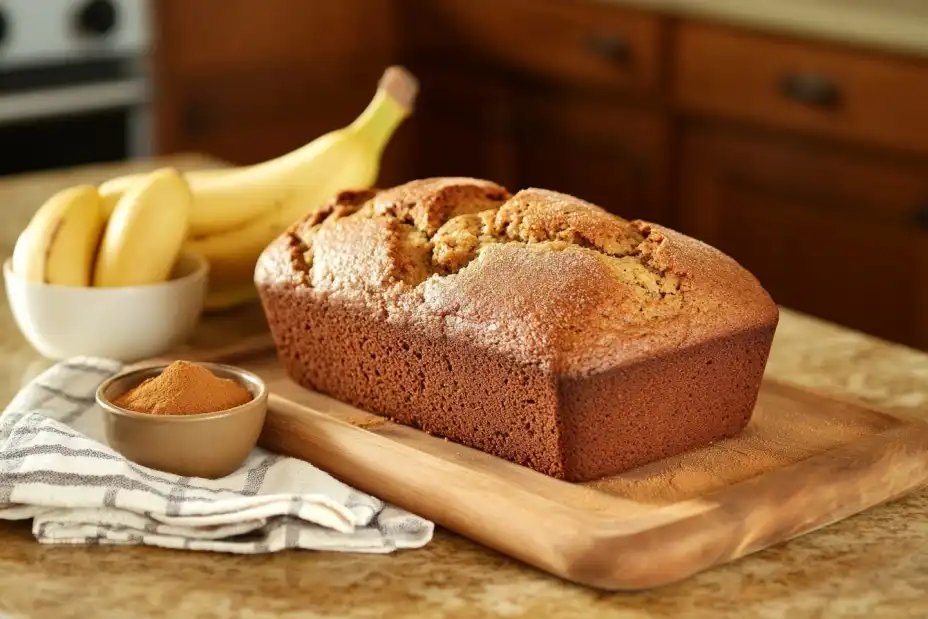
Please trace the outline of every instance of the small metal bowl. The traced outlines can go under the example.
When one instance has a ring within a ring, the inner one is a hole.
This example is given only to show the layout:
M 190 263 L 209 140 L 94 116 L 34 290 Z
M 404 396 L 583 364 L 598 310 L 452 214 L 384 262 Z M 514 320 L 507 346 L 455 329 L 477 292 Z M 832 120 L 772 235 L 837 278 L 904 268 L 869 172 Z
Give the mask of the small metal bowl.
M 221 412 L 186 415 L 169 415 L 140 413 L 120 408 L 111 402 L 147 379 L 159 375 L 168 365 L 160 365 L 126 372 L 110 378 L 100 385 L 96 393 L 96 401 L 103 410 L 106 439 L 111 447 L 128 459 L 146 467 L 179 475 L 214 479 L 231 474 L 242 464 L 257 443 L 267 412 L 267 387 L 259 377 L 252 373 L 233 366 L 210 363 L 199 363 L 219 377 L 231 379 L 248 389 L 254 399 L 244 404 Z

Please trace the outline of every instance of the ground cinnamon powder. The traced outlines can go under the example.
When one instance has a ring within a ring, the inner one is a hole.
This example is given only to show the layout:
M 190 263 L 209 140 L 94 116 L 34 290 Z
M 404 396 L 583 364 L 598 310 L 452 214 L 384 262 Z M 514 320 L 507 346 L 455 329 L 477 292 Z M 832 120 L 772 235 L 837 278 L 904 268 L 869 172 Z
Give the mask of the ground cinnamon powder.
M 136 412 L 170 415 L 198 414 L 223 411 L 246 403 L 252 399 L 252 394 L 242 386 L 231 380 L 218 377 L 205 367 L 186 361 L 174 361 L 160 375 L 147 379 L 133 389 L 114 400 L 116 406 Z

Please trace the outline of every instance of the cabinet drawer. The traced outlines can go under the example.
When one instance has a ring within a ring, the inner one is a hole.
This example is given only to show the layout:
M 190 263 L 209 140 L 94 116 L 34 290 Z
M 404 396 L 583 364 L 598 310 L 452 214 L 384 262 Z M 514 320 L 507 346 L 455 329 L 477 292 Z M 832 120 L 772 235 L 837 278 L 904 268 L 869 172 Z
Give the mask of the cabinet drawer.
M 755 121 L 837 137 L 855 139 L 904 149 L 928 150 L 928 117 L 925 113 L 925 102 L 928 98 L 928 64 L 815 44 L 783 40 L 738 32 L 726 28 L 689 23 L 681 26 L 677 51 L 678 73 L 675 88 L 680 103 L 688 111 Z
M 430 53 L 441 50 L 453 56 L 466 55 L 476 57 L 493 66 L 542 78 L 596 88 L 651 93 L 657 90 L 660 82 L 662 22 L 656 15 L 621 9 L 587 0 L 433 0 L 429 2 L 415 2 L 416 13 L 409 18 L 411 46 Z
M 314 62 L 320 70 L 335 71 L 327 65 L 331 60 L 346 57 L 374 57 L 385 66 L 398 47 L 393 19 L 394 0 L 264 0 L 257 2 L 246 0 L 161 0 L 151 3 L 159 40 L 166 42 L 155 47 L 157 64 L 168 66 L 172 73 L 194 74 L 235 71 L 248 67 L 274 66 L 294 62 Z

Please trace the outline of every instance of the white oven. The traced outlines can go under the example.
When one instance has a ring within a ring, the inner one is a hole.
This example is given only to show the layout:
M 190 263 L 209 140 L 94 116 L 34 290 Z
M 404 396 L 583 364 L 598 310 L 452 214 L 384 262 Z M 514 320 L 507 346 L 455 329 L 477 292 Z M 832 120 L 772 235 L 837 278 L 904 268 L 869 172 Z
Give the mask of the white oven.
M 150 18 L 148 0 L 0 0 L 0 145 L 0 175 L 85 164 L 137 158 L 151 155 L 151 89 L 149 73 Z

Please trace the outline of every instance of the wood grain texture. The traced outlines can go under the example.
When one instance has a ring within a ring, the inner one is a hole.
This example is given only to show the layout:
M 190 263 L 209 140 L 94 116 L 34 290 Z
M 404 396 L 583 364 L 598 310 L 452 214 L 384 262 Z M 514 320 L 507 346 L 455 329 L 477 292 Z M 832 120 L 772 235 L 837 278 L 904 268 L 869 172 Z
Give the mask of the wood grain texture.
M 335 3 L 324 0 L 265 0 L 257 5 L 250 0 L 200 0 L 194 3 L 183 0 L 159 0 L 154 6 L 159 38 L 158 54 L 177 72 L 194 75 L 206 75 L 214 72 L 237 71 L 244 67 L 258 68 L 268 65 L 283 65 L 293 62 L 312 60 L 323 63 L 329 59 L 367 52 L 391 55 L 397 46 L 394 0 L 341 0 Z M 324 66 L 325 71 L 336 67 Z
M 169 153 L 186 150 L 208 153 L 238 165 L 254 164 L 289 152 L 325 133 L 347 125 L 361 113 L 374 94 L 383 70 L 397 59 L 398 45 L 394 0 L 302 0 L 266 0 L 259 5 L 249 0 L 202 0 L 192 4 L 183 0 L 162 0 L 154 4 L 154 21 L 157 32 L 153 53 L 155 136 L 157 153 Z M 385 153 L 381 178 L 386 184 L 407 180 L 401 129 Z
M 646 95 L 656 94 L 662 79 L 665 29 L 662 16 L 583 0 L 558 0 L 543 2 L 532 0 L 400 0 L 399 5 L 402 43 L 408 54 L 428 56 L 448 54 L 489 60 L 497 69 L 522 73 L 567 85 Z
M 570 484 L 357 409 L 292 383 L 274 358 L 239 359 L 242 366 L 261 375 L 271 388 L 270 411 L 260 443 L 269 449 L 308 460 L 351 485 L 420 514 L 464 536 L 567 580 L 606 590 L 640 590 L 664 585 L 821 527 L 908 492 L 928 480 L 928 426 L 772 381 L 765 381 L 751 425 L 740 436 L 620 475 L 586 484 Z
M 760 35 L 731 28 L 688 22 L 680 25 L 674 45 L 675 89 L 679 103 L 685 110 L 736 119 L 758 121 L 774 126 L 812 132 L 831 137 L 849 138 L 900 149 L 928 151 L 928 128 L 923 103 L 928 96 L 928 64 L 832 46 Z M 821 85 L 823 80 L 834 88 L 837 99 L 833 105 L 822 105 L 788 96 L 782 89 L 782 80 L 799 78 L 808 84 L 810 79 Z
M 924 279 L 923 229 L 928 229 L 928 194 L 922 191 L 928 141 L 923 101 L 928 95 L 928 61 L 842 45 L 671 16 L 655 7 L 641 10 L 594 0 L 269 0 L 259 8 L 252 2 L 160 0 L 154 8 L 159 33 L 154 62 L 158 151 L 199 150 L 244 165 L 280 155 L 352 120 L 369 99 L 384 66 L 399 61 L 421 79 L 417 109 L 388 144 L 378 185 L 386 187 L 425 176 L 473 176 L 492 179 L 515 191 L 531 185 L 566 191 L 631 217 L 642 217 L 679 229 L 701 208 L 722 222 L 702 240 L 721 239 L 744 257 L 778 302 L 868 333 L 928 350 L 927 287 L 911 285 Z M 689 131 L 707 121 L 729 125 L 728 142 L 741 142 L 744 159 L 713 159 L 713 154 L 689 151 Z M 832 84 L 837 94 L 835 105 L 817 105 L 785 93 L 781 81 L 790 77 Z M 753 147 L 759 130 L 792 144 L 780 157 L 760 156 Z M 792 270 L 799 250 L 813 278 L 797 278 Z M 847 17 L 857 9 L 832 1 L 830 10 Z M 702 174 L 698 198 L 688 187 Z M 808 224 L 816 234 L 789 234 Z M 776 232 L 776 242 L 759 235 L 766 228 Z M 851 264 L 861 266 L 852 276 L 843 275 Z

